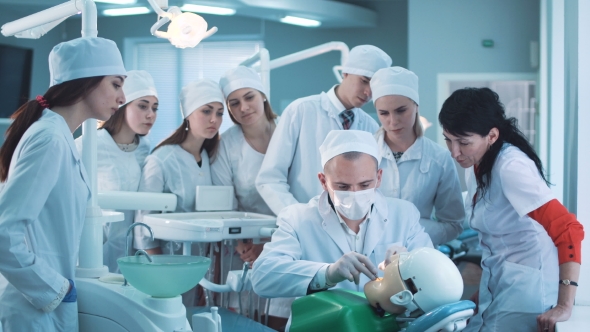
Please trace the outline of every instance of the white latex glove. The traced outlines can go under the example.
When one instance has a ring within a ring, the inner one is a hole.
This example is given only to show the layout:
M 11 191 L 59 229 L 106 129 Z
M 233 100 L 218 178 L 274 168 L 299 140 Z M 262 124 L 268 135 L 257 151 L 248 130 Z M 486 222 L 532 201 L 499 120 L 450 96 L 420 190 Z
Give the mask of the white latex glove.
M 328 284 L 334 285 L 344 280 L 348 280 L 358 285 L 359 284 L 360 274 L 362 273 L 372 280 L 375 280 L 378 271 L 371 262 L 368 257 L 354 252 L 349 252 L 341 257 L 339 260 L 332 264 L 330 264 L 326 272 L 326 280 Z
M 392 256 L 401 252 L 408 252 L 407 248 L 404 247 L 400 245 L 394 244 L 389 247 L 386 252 L 385 256 L 385 260 L 381 262 L 378 266 L 379 270 L 384 270 L 386 266 L 390 264 L 391 262 L 391 256 Z

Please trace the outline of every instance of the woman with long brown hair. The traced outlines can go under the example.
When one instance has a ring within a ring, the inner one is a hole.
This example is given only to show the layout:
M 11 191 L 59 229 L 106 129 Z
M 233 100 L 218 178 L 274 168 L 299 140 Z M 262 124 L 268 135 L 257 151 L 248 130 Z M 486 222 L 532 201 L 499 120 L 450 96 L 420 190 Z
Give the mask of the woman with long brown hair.
M 223 91 L 230 118 L 236 124 L 223 133 L 220 144 L 219 154 L 212 166 L 212 180 L 214 185 L 234 186 L 235 200 L 238 211 L 260 213 L 270 215 L 275 215 L 260 195 L 255 185 L 255 180 L 260 168 L 273 133 L 276 127 L 277 115 L 273 112 L 260 76 L 253 69 L 242 66 L 238 66 L 227 71 L 220 79 L 220 86 Z M 223 273 L 232 270 L 241 269 L 244 262 L 254 263 L 262 251 L 264 243 L 255 243 L 251 240 L 237 241 L 235 252 L 223 251 L 224 261 Z M 238 296 L 232 293 L 230 297 L 230 307 L 238 309 Z M 259 298 L 255 295 L 251 300 L 256 304 Z M 248 309 L 247 302 L 242 301 L 244 307 Z M 242 296 L 242 300 L 246 300 L 247 296 Z M 228 258 L 233 254 L 234 259 Z M 254 313 L 248 313 L 252 317 Z M 231 260 L 232 266 L 228 264 Z M 273 322 L 272 318 L 269 323 Z
M 158 105 L 158 97 L 153 79 L 148 72 L 141 70 L 132 70 L 128 72 L 123 90 L 125 94 L 126 102 L 108 121 L 100 122 L 97 134 L 97 168 L 98 192 L 113 191 L 130 191 L 134 192 L 138 190 L 143 165 L 150 150 L 150 144 L 146 137 L 156 120 Z M 103 227 L 106 240 L 103 245 L 103 261 L 111 273 L 119 273 L 117 259 L 133 253 L 125 253 L 126 243 L 126 230 L 134 222 L 135 210 L 121 210 L 125 217 L 123 221 L 110 223 L 106 223 Z M 78 151 L 82 151 L 82 136 L 76 140 Z
M 0 292 L 0 321 L 5 331 L 78 331 L 78 317 L 74 279 L 80 241 L 87 205 L 91 192 L 87 176 L 71 134 L 89 117 L 107 121 L 125 101 L 122 89 L 126 73 L 120 53 L 114 42 L 102 38 L 88 37 L 76 39 L 56 45 L 48 56 L 51 78 L 50 87 L 44 95 L 26 103 L 11 117 L 15 120 L 8 129 L 5 142 L 0 151 L 0 179 L 4 185 L 0 192 L 0 273 L 9 283 Z
M 174 133 L 157 145 L 152 154 L 147 156 L 138 191 L 172 193 L 177 196 L 177 205 L 176 212 L 195 212 L 196 185 L 212 185 L 210 167 L 210 160 L 214 160 L 219 144 L 219 129 L 224 111 L 223 100 L 223 95 L 217 83 L 206 78 L 198 81 L 190 83 L 181 90 L 180 101 L 181 110 L 184 120 Z M 162 253 L 158 240 L 151 242 L 148 233 L 137 228 L 134 245 L 136 249 L 143 249 L 150 253 Z M 139 218 L 150 211 L 142 211 L 137 214 Z

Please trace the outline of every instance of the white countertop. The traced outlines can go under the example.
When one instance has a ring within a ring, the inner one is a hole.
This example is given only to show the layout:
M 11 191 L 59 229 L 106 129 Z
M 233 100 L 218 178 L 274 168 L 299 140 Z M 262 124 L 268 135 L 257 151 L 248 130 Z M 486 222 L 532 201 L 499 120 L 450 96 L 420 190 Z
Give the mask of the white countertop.
M 568 321 L 564 322 L 560 322 L 556 324 L 556 332 L 573 332 L 590 331 L 590 306 L 574 305 L 572 315 Z

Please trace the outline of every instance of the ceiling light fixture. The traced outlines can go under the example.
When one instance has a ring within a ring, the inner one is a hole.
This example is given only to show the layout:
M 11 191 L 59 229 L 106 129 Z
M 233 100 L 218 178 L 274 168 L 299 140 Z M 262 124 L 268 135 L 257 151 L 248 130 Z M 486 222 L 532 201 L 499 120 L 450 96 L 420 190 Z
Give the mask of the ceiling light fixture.
M 127 8 L 117 8 L 107 9 L 102 12 L 106 16 L 124 16 L 133 15 L 146 14 L 150 12 L 149 8 L 145 7 L 131 7 Z
M 106 3 L 110 4 L 125 5 L 134 4 L 138 1 L 136 0 L 94 0 L 94 2 L 99 3 Z
M 187 11 L 207 14 L 222 15 L 234 15 L 236 12 L 236 10 L 232 8 L 217 7 L 192 4 L 186 4 L 179 8 L 184 11 Z
M 303 18 L 292 16 L 286 16 L 282 18 L 279 20 L 283 23 L 291 24 L 296 25 L 307 27 L 317 27 L 321 25 L 321 22 L 317 20 Z
M 165 13 L 159 4 L 154 0 L 147 0 L 159 17 L 158 21 L 152 26 L 150 30 L 153 35 L 159 38 L 164 38 L 169 40 L 171 44 L 179 48 L 195 47 L 200 41 L 214 34 L 218 30 L 215 26 L 207 30 L 208 26 L 207 22 L 200 16 L 196 14 L 187 12 L 183 13 L 179 7 L 172 6 Z M 169 21 L 170 23 L 166 32 L 157 30 Z M 167 7 L 167 0 L 163 0 L 164 6 Z

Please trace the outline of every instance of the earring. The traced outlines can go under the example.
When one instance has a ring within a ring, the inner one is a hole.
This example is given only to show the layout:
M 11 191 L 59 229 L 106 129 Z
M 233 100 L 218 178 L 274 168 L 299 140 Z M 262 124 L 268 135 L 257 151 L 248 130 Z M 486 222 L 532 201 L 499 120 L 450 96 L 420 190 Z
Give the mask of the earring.
M 268 101 L 266 100 L 268 99 L 263 99 L 264 102 Z
M 189 129 L 189 123 L 187 119 L 186 124 L 185 131 L 188 131 Z

